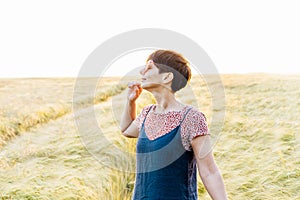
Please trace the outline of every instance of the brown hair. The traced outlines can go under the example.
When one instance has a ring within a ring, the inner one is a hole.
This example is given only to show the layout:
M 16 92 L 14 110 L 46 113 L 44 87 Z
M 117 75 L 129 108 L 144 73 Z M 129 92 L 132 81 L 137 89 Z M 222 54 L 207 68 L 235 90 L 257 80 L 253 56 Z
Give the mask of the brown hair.
M 174 51 L 170 50 L 156 50 L 156 51 L 149 55 L 147 61 L 152 60 L 153 60 L 154 64 L 159 68 L 159 73 L 170 72 L 172 72 L 174 76 L 171 87 L 174 92 L 175 92 L 185 87 L 188 81 L 190 80 L 191 76 L 191 70 L 189 66 L 189 62 L 180 54 Z

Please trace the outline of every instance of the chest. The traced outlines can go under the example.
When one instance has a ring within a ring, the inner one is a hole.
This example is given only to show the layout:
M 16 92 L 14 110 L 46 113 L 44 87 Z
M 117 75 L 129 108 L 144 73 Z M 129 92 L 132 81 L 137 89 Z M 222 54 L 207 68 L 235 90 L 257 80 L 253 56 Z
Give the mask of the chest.
M 169 133 L 177 127 L 179 126 L 182 119 L 182 114 L 180 113 L 171 113 L 161 114 L 153 113 L 149 113 L 149 114 L 145 120 L 144 125 L 144 130 L 146 134 L 146 135 L 150 140 L 154 140 L 164 135 Z

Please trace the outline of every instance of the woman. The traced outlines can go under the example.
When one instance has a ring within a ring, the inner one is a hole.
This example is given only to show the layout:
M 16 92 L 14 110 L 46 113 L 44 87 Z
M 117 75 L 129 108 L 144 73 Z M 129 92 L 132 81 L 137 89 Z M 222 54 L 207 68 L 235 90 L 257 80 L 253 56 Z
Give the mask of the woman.
M 188 61 L 184 57 L 178 53 L 170 50 L 157 50 L 148 57 L 145 68 L 139 72 L 142 76 L 141 83 L 134 82 L 128 83 L 128 90 L 127 101 L 121 122 L 121 129 L 124 136 L 131 138 L 138 138 L 136 150 L 137 154 L 137 170 L 133 198 L 134 200 L 147 199 L 151 200 L 162 199 L 175 199 L 182 200 L 187 199 L 192 200 L 197 199 L 197 186 L 196 173 L 198 168 L 200 176 L 204 185 L 212 199 L 227 199 L 224 184 L 222 178 L 214 160 L 211 148 L 209 144 L 209 132 L 204 114 L 189 105 L 184 105 L 175 98 L 175 93 L 186 86 L 191 77 L 191 72 Z M 140 115 L 136 118 L 136 101 L 143 89 L 152 93 L 156 100 L 156 104 L 144 107 Z

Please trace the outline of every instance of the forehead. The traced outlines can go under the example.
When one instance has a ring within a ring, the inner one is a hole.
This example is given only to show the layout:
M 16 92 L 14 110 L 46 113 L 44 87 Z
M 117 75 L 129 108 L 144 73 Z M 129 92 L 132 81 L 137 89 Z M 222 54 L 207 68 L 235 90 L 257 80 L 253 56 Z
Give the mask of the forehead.
M 148 60 L 146 63 L 146 67 L 150 67 L 150 66 L 154 67 L 158 68 L 157 67 L 153 61 L 154 60 Z
M 151 59 L 147 61 L 146 64 L 147 65 L 152 65 L 153 63 L 153 59 L 152 61 Z

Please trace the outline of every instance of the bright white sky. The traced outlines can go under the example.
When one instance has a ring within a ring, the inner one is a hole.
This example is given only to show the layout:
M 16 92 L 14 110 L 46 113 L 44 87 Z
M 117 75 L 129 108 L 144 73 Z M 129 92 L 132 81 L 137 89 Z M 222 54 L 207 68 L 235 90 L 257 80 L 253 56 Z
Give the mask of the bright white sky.
M 57 0 L 48 1 L 36 0 L 12 0 L 8 1 L 0 1 L 0 77 L 38 77 L 77 76 L 81 66 L 90 53 L 104 41 L 120 33 L 140 28 L 160 28 L 172 30 L 185 35 L 198 43 L 208 54 L 212 59 L 220 73 L 241 73 L 256 72 L 279 73 L 300 73 L 300 9 L 298 0 L 256 0 L 246 1 L 236 0 L 216 1 L 212 0 L 208 1 L 191 0 L 187 1 L 166 0 L 136 1 L 126 0 L 95 1 Z M 112 66 L 117 68 L 119 73 L 126 73 L 134 66 L 139 66 L 144 63 L 148 52 L 141 52 L 134 55 L 129 55 L 115 62 Z

